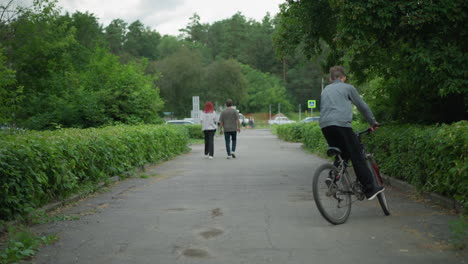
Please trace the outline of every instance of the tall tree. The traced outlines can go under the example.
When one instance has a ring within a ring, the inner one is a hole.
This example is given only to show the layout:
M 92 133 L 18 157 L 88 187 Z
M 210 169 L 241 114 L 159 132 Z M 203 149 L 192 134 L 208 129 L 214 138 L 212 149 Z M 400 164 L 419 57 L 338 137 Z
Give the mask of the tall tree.
M 88 14 L 60 15 L 60 9 L 55 6 L 56 1 L 37 0 L 32 8 L 25 9 L 17 18 L 5 25 L 9 35 L 2 44 L 6 47 L 0 50 L 0 119 L 4 122 L 13 117 L 18 124 L 24 127 L 34 129 L 46 129 L 58 126 L 67 127 L 91 127 L 115 122 L 130 123 L 153 123 L 159 120 L 158 114 L 163 104 L 158 90 L 154 85 L 154 76 L 143 74 L 146 63 L 144 59 L 138 63 L 121 64 L 116 56 L 112 55 L 99 45 L 100 27 L 93 16 Z M 93 33 L 96 38 L 90 37 Z
M 77 12 L 71 15 L 68 13 L 58 18 L 60 23 L 68 25 L 68 27 L 74 34 L 74 38 L 78 43 L 70 52 L 74 60 L 74 64 L 80 69 L 85 66 L 96 47 L 106 47 L 106 41 L 104 37 L 103 29 L 94 14 Z
M 93 49 L 97 46 L 103 46 L 105 42 L 103 30 L 102 26 L 100 25 L 97 17 L 93 14 L 87 12 L 83 13 L 77 11 L 71 15 L 71 21 L 69 24 L 76 29 L 75 35 L 78 42 L 83 46 L 88 49 Z
M 279 55 L 290 54 L 298 45 L 303 45 L 305 55 L 312 56 L 319 54 L 323 46 L 321 40 L 328 44 L 331 50 L 330 62 L 347 64 L 353 74 L 353 79 L 362 83 L 380 77 L 387 81 L 379 86 L 393 106 L 390 110 L 394 119 L 413 122 L 450 122 L 466 118 L 468 108 L 467 85 L 467 72 L 464 67 L 468 62 L 466 37 L 467 33 L 467 15 L 464 11 L 468 4 L 462 0 L 448 1 L 450 0 L 422 2 L 417 0 L 405 1 L 298 1 L 289 0 L 281 6 L 280 25 L 276 35 L 276 44 Z
M 208 65 L 205 72 L 204 81 L 203 98 L 216 102 L 220 105 L 228 98 L 232 99 L 238 106 L 245 98 L 247 94 L 247 85 L 244 77 L 241 71 L 240 64 L 235 60 L 231 59 L 229 60 L 219 59 Z
M 124 50 L 128 53 L 134 57 L 136 57 L 140 56 L 142 48 L 142 41 L 144 29 L 144 25 L 138 20 L 129 25 L 127 29 L 127 32 L 125 37 Z
M 159 58 L 160 56 L 158 48 L 159 44 L 161 40 L 161 36 L 157 31 L 151 30 L 151 29 L 147 27 L 142 33 L 140 51 L 139 55 L 150 60 L 155 60 Z
M 190 16 L 190 22 L 186 27 L 186 28 L 179 30 L 184 33 L 185 33 L 185 40 L 192 42 L 198 42 L 206 44 L 207 43 L 208 31 L 209 25 L 200 23 L 200 16 L 196 13 L 195 12 L 191 18 Z
M 4 55 L 4 50 L 0 45 L 0 124 L 15 122 L 15 115 L 18 109 L 20 103 L 23 98 L 22 93 L 22 86 L 18 87 L 16 82 L 15 71 L 14 71 L 6 66 L 6 58 Z
M 90 93 L 97 101 L 91 103 L 91 109 L 97 110 L 96 114 L 102 116 L 103 119 L 94 121 L 99 122 L 144 123 L 155 123 L 159 121 L 158 112 L 163 108 L 163 102 L 160 97 L 159 90 L 155 85 L 156 77 L 144 74 L 145 64 L 138 64 L 134 62 L 126 64 L 121 64 L 116 56 L 108 53 L 104 50 L 98 49 L 95 53 L 86 70 L 83 74 L 82 86 L 84 87 L 86 92 Z
M 124 49 L 124 44 L 126 40 L 127 24 L 126 22 L 121 19 L 114 19 L 105 29 L 105 36 L 111 52 L 118 55 L 123 53 Z
M 292 105 L 285 87 L 281 83 L 279 79 L 273 75 L 268 73 L 264 73 L 253 68 L 247 65 L 241 65 L 242 72 L 245 77 L 247 86 L 247 96 L 242 100 L 240 105 L 243 112 L 249 113 L 260 112 L 268 112 L 271 104 L 274 112 L 278 105 L 281 104 L 281 108 L 283 112 L 293 111 L 293 105 Z
M 222 41 L 222 49 L 221 56 L 226 59 L 237 58 L 241 53 L 246 44 L 247 40 L 247 30 L 249 25 L 245 17 L 239 12 L 232 16 L 231 18 L 224 21 L 224 32 Z
M 199 95 L 201 90 L 203 70 L 203 66 L 201 61 L 201 57 L 198 53 L 193 52 L 186 48 L 182 48 L 157 63 L 157 67 L 160 72 L 160 78 L 156 81 L 161 90 L 161 95 L 164 99 L 166 103 L 166 110 L 173 112 L 179 117 L 185 117 L 190 116 L 190 111 L 192 107 L 192 96 Z
M 169 56 L 180 50 L 183 46 L 183 42 L 179 41 L 176 37 L 172 36 L 164 35 L 166 36 L 163 36 L 157 47 L 158 53 L 161 59 L 165 59 L 164 58 Z
M 246 42 L 245 47 L 238 56 L 239 60 L 243 63 L 247 64 L 263 72 L 278 73 L 280 72 L 281 61 L 274 57 L 275 56 L 272 39 L 272 35 L 274 31 L 274 26 L 273 21 L 268 13 L 263 19 L 261 23 L 251 21 L 248 32 L 246 35 Z

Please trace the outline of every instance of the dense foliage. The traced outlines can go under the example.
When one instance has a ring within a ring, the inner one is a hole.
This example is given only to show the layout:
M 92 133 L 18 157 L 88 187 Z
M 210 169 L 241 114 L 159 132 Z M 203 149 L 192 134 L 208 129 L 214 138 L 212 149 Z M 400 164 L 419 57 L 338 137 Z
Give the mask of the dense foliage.
M 87 12 L 61 13 L 56 1 L 36 0 L 31 8 L 13 8 L 17 0 L 12 0 L 6 5 L 0 5 L 0 14 L 13 14 L 8 16 L 0 16 L 0 74 L 5 77 L 0 82 L 0 122 L 33 129 L 52 129 L 58 127 L 93 127 L 116 123 L 157 123 L 163 112 L 171 112 L 177 117 L 186 117 L 190 115 L 192 96 L 199 95 L 202 102 L 209 100 L 222 107 L 226 98 L 232 98 L 236 106 L 243 112 L 267 112 L 271 104 L 274 113 L 280 104 L 283 112 L 297 108 L 292 105 L 300 103 L 305 107 L 307 99 L 318 99 L 322 75 L 319 63 L 312 63 L 299 52 L 276 59 L 274 52 L 272 35 L 276 28 L 276 20 L 267 13 L 261 22 L 248 19 L 238 12 L 229 18 L 209 24 L 201 23 L 201 18 L 195 13 L 179 36 L 163 36 L 138 20 L 129 23 L 117 17 L 104 27 L 95 15 Z M 252 72 L 257 76 L 252 83 Z M 268 84 L 259 83 L 263 78 Z
M 279 15 L 273 18 L 268 14 L 259 22 L 237 13 L 231 17 L 208 25 L 195 13 L 179 36 L 162 36 L 138 20 L 130 23 L 117 18 L 104 27 L 95 15 L 86 12 L 62 13 L 55 0 L 35 0 L 32 7 L 13 8 L 12 1 L 0 6 L 0 126 L 14 132 L 17 127 L 41 130 L 69 127 L 80 128 L 100 127 L 116 124 L 156 124 L 161 122 L 162 112 L 172 112 L 177 117 L 188 117 L 192 108 L 192 96 L 199 95 L 201 104 L 208 99 L 220 107 L 229 96 L 241 112 L 274 112 L 295 111 L 300 103 L 304 111 L 308 99 L 319 99 L 325 73 L 330 65 L 343 64 L 350 70 L 349 80 L 357 86 L 379 120 L 397 120 L 409 123 L 449 123 L 466 119 L 468 101 L 467 92 L 467 2 L 462 0 L 422 1 L 347 1 L 331 0 L 309 1 L 286 0 Z M 108 153 L 90 154 L 84 149 L 98 142 L 104 151 L 111 147 L 105 140 L 115 143 L 117 148 L 125 149 L 118 140 L 121 130 L 135 136 L 128 141 L 139 148 L 128 156 L 135 161 L 122 161 L 126 169 L 143 162 L 143 151 L 154 152 L 141 146 L 148 135 L 142 136 L 130 128 L 107 128 L 92 136 L 90 131 L 61 130 L 60 134 L 35 133 L 3 137 L 0 150 L 9 149 L 0 156 L 2 175 L 17 175 L 17 180 L 0 176 L 3 190 L 13 192 L 14 196 L 0 196 L 1 214 L 11 215 L 67 193 L 78 186 L 80 181 L 93 180 L 125 169 L 118 164 L 95 172 L 93 160 L 74 173 L 82 157 L 72 160 L 83 153 L 97 160 L 107 158 Z M 459 201 L 466 202 L 462 195 L 467 192 L 453 180 L 466 176 L 466 122 L 460 122 L 450 126 L 406 127 L 390 126 L 377 135 L 386 135 L 378 142 L 370 141 L 372 147 L 387 141 L 382 147 L 391 158 L 384 160 L 384 170 L 428 190 L 454 195 Z M 297 124 L 276 127 L 278 134 L 288 140 L 303 140 L 307 147 L 324 153 L 325 146 L 319 129 L 313 125 Z M 199 126 L 187 126 L 188 132 L 192 137 L 201 137 Z M 423 153 L 424 148 L 434 148 L 436 160 Z M 398 174 L 407 170 L 405 165 L 419 171 L 408 176 Z M 158 139 L 154 147 L 164 147 L 168 139 Z M 70 155 L 60 143 L 78 151 Z M 398 145 L 402 134 L 407 145 Z M 392 134 L 392 128 L 401 135 Z
M 294 109 L 287 91 L 285 87 L 281 85 L 280 80 L 271 74 L 259 71 L 247 65 L 242 65 L 242 72 L 245 77 L 247 84 L 247 95 L 242 104 L 244 111 L 249 113 L 262 112 L 266 112 L 270 105 L 274 105 L 281 104 L 282 112 L 289 112 Z
M 61 15 L 54 2 L 36 1 L 33 8 L 20 10 L 15 18 L 8 21 L 0 20 L 0 38 L 3 49 L 0 49 L 0 75 L 5 77 L 0 83 L 0 94 L 7 97 L 0 100 L 0 121 L 33 129 L 47 129 L 59 126 L 66 127 L 93 127 L 111 123 L 156 123 L 160 120 L 158 112 L 162 109 L 163 105 L 158 89 L 154 84 L 154 76 L 144 74 L 145 64 L 141 62 L 136 63 L 121 64 L 118 58 L 106 49 L 104 36 L 96 18 L 90 14 Z M 12 10 L 2 10 L 7 12 Z
M 324 49 L 328 49 L 328 58 L 324 61 L 325 69 L 334 64 L 346 64 L 352 72 L 352 80 L 362 84 L 376 79 L 384 79 L 376 85 L 368 87 L 368 91 L 379 96 L 375 101 L 375 107 L 381 107 L 386 116 L 393 119 L 420 123 L 451 122 L 465 119 L 468 108 L 468 72 L 466 67 L 468 63 L 467 42 L 467 13 L 464 11 L 468 6 L 465 0 L 424 1 L 370 1 L 366 0 L 352 1 L 300 1 L 288 0 L 281 7 L 279 27 L 275 34 L 277 52 L 281 55 L 294 53 L 297 47 L 301 47 L 305 55 L 312 57 L 319 55 Z
M 449 122 L 466 119 L 467 107 L 467 61 L 466 0 L 426 2 L 416 1 L 377 1 L 285 1 L 278 16 L 273 18 L 267 13 L 261 22 L 246 18 L 241 12 L 212 24 L 202 23 L 202 17 L 194 14 L 179 36 L 163 36 L 138 20 L 129 23 L 117 18 L 104 27 L 95 15 L 88 13 L 61 14 L 56 1 L 34 0 L 34 7 L 12 9 L 11 5 L 1 6 L 0 27 L 0 121 L 37 129 L 47 129 L 57 127 L 90 127 L 117 122 L 126 123 L 157 123 L 162 111 L 172 112 L 179 117 L 189 116 L 191 108 L 191 96 L 198 95 L 202 101 L 212 100 L 220 107 L 227 97 L 231 97 L 242 112 L 267 112 L 271 104 L 273 113 L 281 103 L 283 111 L 296 109 L 296 104 L 301 104 L 304 111 L 308 99 L 319 100 L 324 74 L 330 65 L 343 64 L 350 70 L 350 81 L 356 83 L 380 118 L 422 123 Z M 101 84 L 100 77 L 113 75 L 114 68 L 129 79 Z M 97 63 L 102 67 L 98 72 L 89 70 Z M 259 73 L 255 77 L 243 65 Z M 263 78 L 268 84 L 256 85 Z M 103 99 L 99 98 L 103 94 L 114 94 Z
M 243 67 L 242 71 L 248 83 L 246 93 L 242 95 L 243 89 L 238 89 L 240 93 L 235 102 L 243 112 L 268 112 L 270 104 L 273 112 L 277 112 L 280 103 L 282 112 L 293 110 L 296 103 L 301 103 L 304 110 L 307 99 L 318 99 L 320 92 L 322 73 L 319 64 L 308 60 L 299 52 L 290 55 L 286 55 L 279 59 L 275 56 L 272 37 L 276 27 L 276 19 L 267 14 L 260 23 L 244 17 L 240 12 L 230 18 L 215 22 L 211 24 L 204 24 L 200 22 L 201 18 L 196 14 L 191 18 L 191 22 L 182 31 L 186 40 L 198 49 L 202 49 L 204 58 L 208 60 L 217 60 L 221 59 L 230 61 L 234 60 L 249 67 Z M 202 98 L 206 94 L 223 94 L 223 89 L 226 83 L 213 86 L 220 90 L 200 94 Z M 210 79 L 206 79 L 206 86 L 210 86 Z M 213 67 L 208 69 L 216 69 L 223 64 Z M 219 79 L 225 79 L 222 74 Z M 260 83 L 261 79 L 266 83 Z
M 304 137 L 304 131 L 307 127 L 306 128 L 307 123 L 301 122 L 297 123 L 285 124 L 279 125 L 275 125 L 274 128 L 274 133 L 281 139 L 286 141 L 295 142 L 302 142 L 305 140 Z
M 369 136 L 363 138 L 369 150 L 374 154 L 382 172 L 410 183 L 423 191 L 436 192 L 454 198 L 468 210 L 468 136 L 466 132 L 468 128 L 468 122 L 461 121 L 450 125 L 417 126 L 413 125 L 387 125 L 380 128 Z M 298 142 L 302 141 L 305 147 L 315 153 L 322 155 L 326 154 L 327 144 L 317 123 L 281 125 L 276 130 L 279 137 L 285 140 Z M 356 131 L 366 129 L 366 124 L 357 124 L 353 127 Z
M 19 213 L 25 213 L 54 199 L 66 197 L 84 185 L 99 182 L 146 164 L 165 160 L 186 150 L 189 137 L 189 130 L 180 126 L 167 126 L 141 125 L 139 126 L 117 126 L 98 129 L 63 129 L 55 131 L 33 132 L 28 132 L 11 135 L 0 135 L 0 199 L 0 219 L 9 219 Z
M 202 130 L 202 126 L 200 125 L 184 125 L 184 127 L 188 130 L 189 136 L 189 138 L 194 139 L 204 139 L 204 135 Z

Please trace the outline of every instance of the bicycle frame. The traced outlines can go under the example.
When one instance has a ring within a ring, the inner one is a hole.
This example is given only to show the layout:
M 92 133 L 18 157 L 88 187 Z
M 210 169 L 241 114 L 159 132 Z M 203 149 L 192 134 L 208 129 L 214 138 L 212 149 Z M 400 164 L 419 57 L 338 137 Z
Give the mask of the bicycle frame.
M 358 200 L 364 200 L 366 196 L 360 183 L 357 177 L 354 179 L 347 170 L 348 166 L 346 162 L 341 155 L 341 151 L 338 148 L 330 147 L 327 152 L 328 156 L 336 158 L 334 164 L 326 163 L 317 168 L 314 174 L 312 185 L 314 199 L 319 211 L 326 220 L 333 224 L 342 224 L 346 221 L 350 214 L 352 204 Z M 382 178 L 372 154 L 367 152 L 364 144 L 361 140 L 361 135 L 368 134 L 373 130 L 367 128 L 367 130 L 356 133 L 362 153 L 366 159 L 366 163 L 372 175 L 374 182 L 383 186 Z M 390 215 L 385 195 L 382 191 L 377 196 L 380 205 L 385 215 Z M 352 198 L 353 194 L 356 198 L 356 200 Z
M 363 135 L 369 135 L 372 131 L 369 127 L 368 129 L 361 131 L 357 133 L 356 134 L 357 137 L 360 145 L 361 151 L 365 158 L 370 161 L 372 167 L 368 169 L 370 169 L 373 170 L 376 174 L 378 182 L 379 185 L 383 185 L 383 180 L 376 162 L 373 156 L 373 154 L 366 151 L 365 144 L 362 142 L 361 137 Z
M 339 190 L 345 193 L 347 193 L 355 196 L 360 201 L 364 199 L 364 194 L 362 191 L 362 187 L 360 183 L 357 178 L 357 176 L 353 181 L 347 170 L 348 166 L 344 159 L 342 158 L 340 154 L 335 155 L 338 159 L 338 163 L 337 170 L 338 174 L 335 180 L 339 180 L 341 177 L 345 177 L 350 184 L 350 189 L 349 191 Z M 351 203 L 352 203 L 356 201 L 351 201 Z
M 347 177 L 348 181 L 351 185 L 350 188 L 350 192 L 345 192 L 355 196 L 359 201 L 364 200 L 365 196 L 362 190 L 362 186 L 359 181 L 357 177 L 353 180 L 351 178 L 349 174 L 346 170 L 348 168 L 347 164 L 339 153 L 335 155 L 338 159 L 338 173 L 339 177 Z M 371 153 L 366 153 L 365 146 L 360 137 L 365 134 L 368 135 L 373 131 L 369 128 L 368 129 L 356 133 L 360 146 L 361 151 L 366 160 L 370 160 L 373 167 L 368 169 L 372 169 L 375 171 L 380 185 L 383 185 L 383 181 L 376 163 L 375 162 Z

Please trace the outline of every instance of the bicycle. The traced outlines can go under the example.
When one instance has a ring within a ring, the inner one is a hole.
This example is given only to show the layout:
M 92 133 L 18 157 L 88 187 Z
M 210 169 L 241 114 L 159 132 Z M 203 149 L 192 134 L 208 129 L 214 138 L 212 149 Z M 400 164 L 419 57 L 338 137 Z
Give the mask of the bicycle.
M 318 209 L 323 217 L 329 222 L 335 225 L 342 224 L 347 221 L 351 211 L 351 206 L 353 202 L 364 200 L 365 196 L 362 187 L 357 178 L 353 181 L 347 170 L 348 166 L 345 160 L 342 158 L 340 149 L 335 147 L 329 147 L 326 154 L 330 157 L 335 157 L 337 166 L 329 163 L 322 165 L 315 171 L 312 184 L 313 192 L 313 196 Z M 376 162 L 372 154 L 366 151 L 365 146 L 362 142 L 361 136 L 370 134 L 372 130 L 370 129 L 356 133 L 363 153 L 366 159 L 366 162 L 372 174 L 375 183 L 383 187 L 383 181 Z M 385 215 L 391 215 L 384 192 L 380 192 L 377 196 L 380 205 Z M 353 201 L 351 195 L 353 195 L 358 199 Z

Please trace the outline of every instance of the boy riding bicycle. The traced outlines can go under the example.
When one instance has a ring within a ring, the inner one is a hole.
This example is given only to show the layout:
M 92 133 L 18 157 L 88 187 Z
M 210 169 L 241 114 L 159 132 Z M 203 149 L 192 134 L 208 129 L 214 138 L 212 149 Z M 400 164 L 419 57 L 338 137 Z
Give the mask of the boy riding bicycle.
M 359 142 L 354 132 L 351 127 L 352 117 L 352 104 L 356 105 L 361 114 L 363 114 L 372 129 L 375 129 L 378 125 L 370 108 L 363 100 L 352 85 L 345 83 L 346 77 L 343 67 L 339 66 L 330 67 L 330 80 L 332 83 L 326 86 L 321 95 L 320 118 L 319 124 L 325 138 L 330 146 L 339 148 L 342 152 L 342 156 L 345 161 L 351 159 L 355 173 L 363 188 L 363 192 L 368 200 L 372 200 L 380 193 L 384 191 L 384 187 L 377 186 L 373 181 L 373 178 L 370 170 L 367 166 L 365 159 L 361 151 Z

